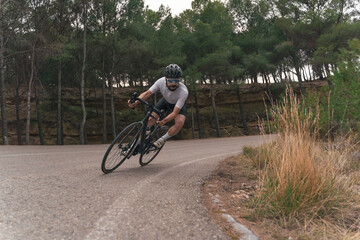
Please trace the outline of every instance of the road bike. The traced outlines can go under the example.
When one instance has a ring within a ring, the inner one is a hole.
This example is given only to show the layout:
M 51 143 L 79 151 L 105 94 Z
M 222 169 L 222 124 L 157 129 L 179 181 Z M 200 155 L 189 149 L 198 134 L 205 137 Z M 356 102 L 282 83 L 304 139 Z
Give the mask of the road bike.
M 150 117 L 158 120 L 151 114 L 154 112 L 160 117 L 159 120 L 163 119 L 165 114 L 163 110 L 159 110 L 144 100 L 139 98 L 138 93 L 134 92 L 130 100 L 131 103 L 138 101 L 146 106 L 146 113 L 144 117 L 141 121 L 135 122 L 130 124 L 121 131 L 115 138 L 108 148 L 102 160 L 101 169 L 104 173 L 110 173 L 120 166 L 125 160 L 137 155 L 139 155 L 139 162 L 141 166 L 147 166 L 159 153 L 164 145 L 159 148 L 153 145 L 156 140 L 165 134 L 168 130 L 167 126 L 160 126 L 156 123 L 152 126 L 152 130 L 148 134 L 147 125 Z

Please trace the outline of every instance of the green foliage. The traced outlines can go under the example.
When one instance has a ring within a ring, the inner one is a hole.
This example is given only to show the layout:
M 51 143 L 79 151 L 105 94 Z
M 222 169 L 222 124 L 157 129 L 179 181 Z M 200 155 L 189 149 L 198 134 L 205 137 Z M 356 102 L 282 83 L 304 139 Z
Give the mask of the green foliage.
M 329 27 L 329 31 L 326 32 L 319 37 L 316 43 L 317 47 L 315 52 L 311 61 L 313 65 L 318 66 L 324 66 L 333 65 L 333 66 L 337 64 L 340 52 L 340 49 L 347 47 L 347 42 L 354 38 L 360 38 L 360 22 L 355 22 L 353 23 L 343 23 L 339 24 Z
M 330 100 L 331 102 L 331 107 L 334 111 L 334 119 L 335 123 L 341 125 L 338 127 L 349 129 L 353 129 L 359 132 L 360 130 L 360 113 L 359 109 L 360 103 L 360 65 L 359 61 L 360 55 L 360 43 L 359 39 L 354 39 L 349 42 L 349 49 L 341 49 L 341 52 L 339 56 L 338 69 L 334 71 L 334 74 L 331 78 L 333 86 Z
M 319 77 L 323 68 L 328 71 L 336 66 L 336 57 L 347 40 L 359 36 L 359 22 L 351 20 L 352 8 L 351 1 L 306 1 L 298 0 L 292 1 L 276 0 L 272 1 L 260 0 L 231 0 L 226 2 L 211 0 L 196 0 L 192 2 L 192 9 L 188 9 L 173 18 L 169 8 L 161 6 L 157 12 L 146 8 L 143 0 L 123 1 L 119 0 L 92 1 L 46 1 L 26 2 L 23 7 L 18 1 L 10 1 L 3 9 L 5 37 L 5 56 L 10 56 L 6 61 L 8 76 L 5 81 L 12 84 L 16 65 L 25 70 L 21 77 L 22 81 L 29 79 L 30 55 L 32 46 L 36 45 L 36 67 L 40 72 L 40 80 L 45 84 L 55 84 L 60 59 L 63 67 L 63 87 L 77 86 L 83 55 L 83 22 L 84 2 L 91 6 L 87 14 L 87 48 L 86 87 L 99 86 L 99 76 L 103 79 L 111 78 L 122 85 L 150 84 L 162 74 L 164 66 L 170 63 L 176 63 L 199 80 L 207 79 L 211 76 L 214 82 L 221 83 L 233 81 L 241 82 L 250 78 L 256 81 L 258 75 L 266 76 L 271 75 L 278 77 L 296 67 L 300 69 L 306 64 L 310 64 Z
M 329 134 L 333 135 L 339 132 L 345 133 L 350 130 L 360 133 L 360 113 L 359 109 L 360 103 L 360 65 L 359 61 L 360 53 L 360 41 L 357 39 L 353 39 L 348 42 L 348 49 L 342 48 L 337 59 L 336 65 L 338 66 L 330 77 L 330 87 L 325 87 L 319 92 L 310 92 L 304 101 L 305 106 L 315 109 L 317 108 L 319 112 L 319 121 L 320 133 L 324 136 Z

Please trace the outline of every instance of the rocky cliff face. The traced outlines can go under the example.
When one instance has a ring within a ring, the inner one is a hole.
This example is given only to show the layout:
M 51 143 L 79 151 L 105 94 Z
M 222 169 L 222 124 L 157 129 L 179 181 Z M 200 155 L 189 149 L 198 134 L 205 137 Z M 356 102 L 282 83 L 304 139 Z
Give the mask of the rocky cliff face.
M 215 86 L 215 96 L 216 108 L 218 112 L 221 131 L 221 136 L 236 136 L 243 135 L 243 125 L 241 120 L 237 88 L 239 89 L 250 134 L 258 134 L 257 123 L 259 118 L 265 118 L 265 104 L 269 104 L 266 86 L 261 84 L 239 86 L 235 85 L 219 85 Z M 62 93 L 64 138 L 65 144 L 79 144 L 79 128 L 82 115 L 80 104 L 80 93 L 79 89 L 73 88 L 64 88 Z M 86 89 L 87 127 L 88 144 L 102 143 L 102 135 L 103 123 L 102 110 L 103 102 L 101 89 Z M 45 144 L 56 144 L 56 127 L 57 103 L 56 88 L 50 88 L 42 89 L 40 98 L 41 106 L 41 118 L 44 132 Z M 139 106 L 136 110 L 130 110 L 127 106 L 127 101 L 130 97 L 132 93 L 136 91 L 140 93 L 147 89 L 135 88 L 116 88 L 115 93 L 116 123 L 117 132 L 130 123 L 141 119 L 143 115 L 143 107 Z M 213 111 L 211 105 L 210 86 L 202 86 L 197 88 L 198 94 L 198 102 L 200 110 L 200 118 L 203 131 L 205 137 L 216 137 L 216 131 Z M 190 89 L 190 94 L 187 103 L 188 113 L 188 117 L 182 133 L 173 139 L 185 138 L 183 139 L 198 138 L 198 130 L 194 102 L 194 94 Z M 10 144 L 17 144 L 16 116 L 15 107 L 15 89 L 8 87 L 6 91 L 9 139 Z M 32 98 L 31 115 L 31 144 L 39 144 L 38 128 L 36 119 L 35 100 Z M 25 134 L 26 108 L 25 89 L 20 89 L 20 102 L 19 107 L 21 131 L 23 139 Z M 106 95 L 107 103 L 107 132 L 108 142 L 112 141 L 111 124 L 110 99 L 109 91 Z M 275 100 L 284 91 L 285 85 L 271 85 L 272 94 Z M 326 81 L 314 81 L 303 84 L 307 88 L 317 89 L 322 86 L 326 85 Z M 155 102 L 162 97 L 159 93 L 148 101 Z

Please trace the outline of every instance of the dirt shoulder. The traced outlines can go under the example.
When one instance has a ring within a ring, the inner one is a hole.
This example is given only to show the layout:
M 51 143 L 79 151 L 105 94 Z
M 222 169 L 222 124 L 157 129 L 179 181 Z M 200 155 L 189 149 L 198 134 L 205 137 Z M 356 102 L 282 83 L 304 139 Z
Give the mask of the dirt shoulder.
M 212 218 L 216 221 L 231 238 L 236 239 L 241 239 L 242 234 L 234 229 L 232 225 L 228 223 L 223 214 L 227 214 L 233 217 L 236 221 L 250 230 L 258 237 L 263 240 L 272 239 L 277 239 L 281 240 L 290 239 L 324 239 L 315 233 L 312 233 L 314 229 L 303 224 L 297 223 L 284 226 L 282 219 L 272 219 L 259 217 L 250 206 L 252 200 L 257 190 L 259 190 L 259 173 L 254 166 L 253 162 L 247 157 L 241 155 L 226 159 L 220 163 L 218 167 L 209 177 L 205 182 L 202 191 L 204 204 Z M 360 184 L 354 184 L 352 191 L 355 193 L 352 202 L 352 209 L 341 209 L 341 214 L 350 216 L 351 221 L 341 221 L 347 225 L 347 230 L 352 229 L 349 233 L 343 232 L 342 230 L 332 229 L 333 227 L 324 228 L 324 231 L 332 233 L 328 239 L 359 239 L 360 235 L 360 231 L 355 229 L 360 229 L 359 221 L 360 205 Z M 316 228 L 317 232 L 320 229 Z M 357 183 L 359 179 L 357 176 Z
M 243 236 L 231 226 L 223 216 L 223 214 L 229 214 L 238 222 L 250 230 L 261 239 L 295 239 L 296 233 L 291 230 L 281 228 L 277 223 L 262 219 L 256 219 L 253 213 L 254 209 L 249 208 L 250 201 L 259 187 L 257 171 L 250 160 L 243 156 L 235 156 L 227 159 L 221 162 L 219 166 L 206 181 L 203 187 L 203 202 L 212 217 L 224 230 L 232 239 L 239 239 Z

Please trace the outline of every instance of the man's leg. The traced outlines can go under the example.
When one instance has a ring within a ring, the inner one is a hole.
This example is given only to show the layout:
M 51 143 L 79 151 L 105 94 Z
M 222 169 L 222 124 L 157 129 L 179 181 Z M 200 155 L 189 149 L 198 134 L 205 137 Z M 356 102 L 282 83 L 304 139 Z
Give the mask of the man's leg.
M 175 118 L 175 124 L 168 130 L 168 134 L 172 137 L 176 135 L 182 128 L 185 122 L 186 118 L 184 115 L 180 114 L 178 114 Z
M 170 104 L 163 98 L 161 98 L 155 106 L 157 109 L 162 110 L 166 110 L 168 108 L 168 104 Z M 149 117 L 147 126 L 148 128 L 148 129 L 152 127 L 155 123 L 159 117 L 159 115 L 154 112 L 153 112 L 150 114 L 156 118 L 150 117 Z
M 174 136 L 181 130 L 185 122 L 186 118 L 184 115 L 180 114 L 176 116 L 175 120 L 175 124 L 170 128 L 166 134 L 157 140 L 154 144 L 157 147 L 161 147 L 165 142 L 165 141 Z

